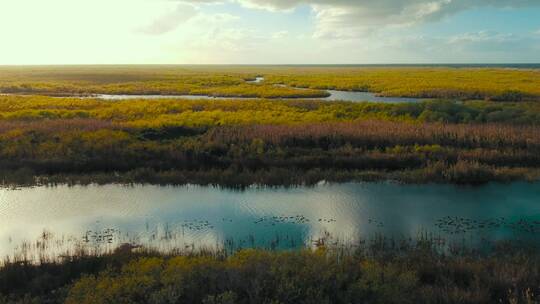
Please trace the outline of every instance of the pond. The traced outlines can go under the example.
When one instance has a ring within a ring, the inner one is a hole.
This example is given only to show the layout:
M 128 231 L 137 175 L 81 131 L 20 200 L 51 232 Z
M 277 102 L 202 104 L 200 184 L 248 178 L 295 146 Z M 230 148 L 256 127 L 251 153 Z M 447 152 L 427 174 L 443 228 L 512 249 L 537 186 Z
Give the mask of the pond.
M 476 187 L 466 187 L 447 185 L 404 185 L 393 183 L 367 183 L 321 184 L 314 187 L 282 188 L 252 187 L 242 191 L 205 186 L 183 186 L 179 187 L 143 185 L 135 186 L 109 185 L 40 187 L 0 190 L 0 255 L 5 256 L 32 247 L 40 247 L 43 243 L 32 243 L 39 239 L 55 240 L 48 250 L 61 252 L 70 247 L 86 244 L 93 246 L 114 246 L 129 242 L 165 250 L 193 246 L 219 247 L 224 244 L 234 244 L 238 247 L 295 248 L 312 242 L 329 234 L 337 240 L 351 243 L 381 235 L 398 238 L 414 238 L 423 233 L 449 241 L 466 241 L 474 246 L 483 242 L 502 240 L 523 240 L 537 243 L 540 230 L 540 183 L 524 183 L 492 184 Z
M 258 77 L 254 77 L 256 78 L 252 80 L 247 80 L 246 83 L 255 83 L 253 84 L 262 83 L 265 79 L 265 78 L 261 76 L 256 76 Z

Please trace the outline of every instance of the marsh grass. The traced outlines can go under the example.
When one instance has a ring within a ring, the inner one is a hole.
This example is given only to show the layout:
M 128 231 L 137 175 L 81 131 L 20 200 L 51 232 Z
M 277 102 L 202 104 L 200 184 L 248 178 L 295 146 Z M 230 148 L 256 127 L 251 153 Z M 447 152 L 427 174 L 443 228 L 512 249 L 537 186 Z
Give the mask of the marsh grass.
M 136 128 L 94 119 L 60 120 L 24 123 L 20 121 L 0 123 L 0 176 L 4 185 L 22 185 L 63 183 L 74 184 L 102 183 L 201 184 L 214 184 L 231 187 L 243 187 L 255 184 L 264 185 L 312 185 L 324 180 L 329 182 L 394 180 L 401 182 L 428 182 L 478 184 L 492 181 L 537 180 L 540 167 L 540 132 L 537 125 L 416 123 L 380 120 L 360 120 L 352 122 L 330 122 L 293 125 L 232 125 L 209 127 Z
M 94 99 L 56 98 L 41 96 L 0 96 L 0 177 L 4 185 L 23 185 L 65 183 L 76 184 L 117 182 L 126 183 L 182 184 L 191 183 L 243 187 L 254 184 L 279 185 L 311 185 L 323 180 L 332 182 L 394 180 L 402 182 L 432 182 L 477 184 L 492 181 L 537 180 L 540 166 L 539 147 L 540 103 L 523 101 L 505 102 L 476 101 L 456 102 L 441 100 L 412 104 L 355 103 L 306 100 L 147 100 L 107 101 Z M 213 87 L 225 84 L 232 91 L 247 85 L 256 90 L 263 88 L 264 84 L 250 84 L 244 82 L 264 73 L 266 82 L 279 81 L 253 67 L 218 68 L 218 74 L 207 68 L 156 67 L 140 70 L 126 66 L 103 68 L 96 67 L 46 68 L 2 68 L 8 73 L 0 78 L 0 83 L 28 81 L 27 87 L 33 88 L 32 82 L 51 82 L 70 88 L 69 82 L 84 88 L 112 85 L 121 87 L 126 83 L 170 81 L 181 85 Z M 488 83 L 499 77 L 505 81 L 531 76 L 534 85 L 537 70 L 470 70 L 418 69 L 411 73 L 456 77 L 482 77 Z M 337 81 L 347 81 L 375 73 L 397 77 L 406 70 L 352 70 L 347 68 L 340 79 L 340 70 L 309 70 L 316 74 L 298 75 L 296 70 L 267 68 L 269 72 L 290 77 L 305 77 L 316 80 L 319 72 Z
M 424 67 L 406 67 L 342 68 L 337 67 L 333 68 L 321 68 L 289 69 L 266 74 L 266 81 L 270 83 L 279 83 L 302 88 L 340 90 L 349 91 L 368 91 L 377 93 L 384 96 L 473 100 L 483 99 L 497 101 L 538 101 L 540 96 L 539 84 L 540 80 L 540 71 L 533 69 L 468 68 Z
M 294 250 L 252 249 L 238 247 L 233 250 L 226 250 L 226 243 L 217 248 L 180 248 L 164 251 L 133 244 L 120 244 L 105 251 L 78 250 L 69 252 L 54 259 L 43 258 L 46 254 L 35 254 L 42 257 L 37 264 L 23 255 L 14 260 L 5 260 L 0 269 L 0 301 L 4 303 L 60 303 L 65 301 L 69 303 L 164 303 L 188 302 L 193 303 L 259 303 L 272 300 L 282 303 L 348 303 L 356 301 L 376 303 L 517 303 L 534 303 L 540 278 L 538 248 L 520 243 L 496 243 L 487 251 L 481 251 L 458 242 L 452 243 L 427 232 L 420 232 L 415 238 L 397 239 L 380 235 L 351 244 L 335 239 L 329 234 L 298 247 Z M 41 252 L 50 248 L 40 242 L 54 242 L 50 236 L 45 236 L 32 249 Z
M 385 96 L 460 99 L 482 99 L 498 101 L 538 101 L 540 96 L 540 73 L 534 69 L 421 67 L 321 67 L 215 66 L 74 66 L 70 67 L 0 67 L 0 92 L 60 95 L 84 95 L 97 93 L 108 94 L 126 94 L 179 95 L 183 94 L 220 96 L 255 97 L 323 97 L 328 94 L 321 90 L 367 91 L 374 92 Z M 265 81 L 257 84 L 247 83 L 259 76 L 264 76 Z M 295 87 L 312 89 L 302 91 L 275 85 L 284 84 Z

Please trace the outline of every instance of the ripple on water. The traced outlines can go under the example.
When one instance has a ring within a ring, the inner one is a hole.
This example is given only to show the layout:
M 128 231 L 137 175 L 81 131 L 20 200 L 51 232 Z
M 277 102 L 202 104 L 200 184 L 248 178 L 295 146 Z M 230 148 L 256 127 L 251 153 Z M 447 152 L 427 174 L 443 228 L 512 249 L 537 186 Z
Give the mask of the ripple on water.
M 523 238 L 530 240 L 540 233 L 540 183 L 522 183 L 487 185 L 479 187 L 461 187 L 445 185 L 402 185 L 390 183 L 351 184 L 328 184 L 288 189 L 250 188 L 244 191 L 234 191 L 210 187 L 176 187 L 142 186 L 128 187 L 119 185 L 76 187 L 67 186 L 26 188 L 16 191 L 0 190 L 0 215 L 3 219 L 0 234 L 0 254 L 6 254 L 14 245 L 6 241 L 12 238 L 34 240 L 46 229 L 61 235 L 74 236 L 81 239 L 87 230 L 100 231 L 111 228 L 120 231 L 118 241 L 133 239 L 158 244 L 166 239 L 168 245 L 197 243 L 215 245 L 220 241 L 233 238 L 274 240 L 277 236 L 308 240 L 319 236 L 327 231 L 344 239 L 358 240 L 379 233 L 398 236 L 414 236 L 426 230 L 446 236 L 462 235 L 462 229 L 468 235 L 479 235 L 488 239 Z M 506 219 L 505 225 L 491 222 L 502 217 Z M 470 224 L 473 220 L 482 221 L 483 226 Z

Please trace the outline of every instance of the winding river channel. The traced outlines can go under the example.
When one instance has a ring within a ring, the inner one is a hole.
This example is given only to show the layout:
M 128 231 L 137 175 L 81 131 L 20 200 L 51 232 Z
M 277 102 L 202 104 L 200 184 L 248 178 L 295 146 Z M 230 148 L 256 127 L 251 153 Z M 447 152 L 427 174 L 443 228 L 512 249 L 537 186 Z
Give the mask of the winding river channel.
M 385 97 L 369 92 L 342 91 L 336 90 L 327 90 L 329 97 L 313 98 L 303 98 L 306 99 L 328 101 L 340 101 L 363 102 L 396 103 L 415 103 L 423 101 L 427 99 L 416 98 L 396 97 Z M 74 97 L 89 99 L 98 99 L 114 101 L 117 100 L 126 100 L 147 99 L 151 100 L 156 99 L 184 99 L 197 100 L 201 99 L 214 100 L 224 100 L 239 99 L 256 100 L 261 98 L 245 97 L 222 97 L 203 95 L 156 95 L 114 94 L 94 94 L 89 96 L 63 96 L 57 98 Z M 258 77 L 253 80 L 245 81 L 255 85 L 264 82 L 264 77 Z M 288 97 L 286 98 L 275 98 L 278 99 L 284 100 L 291 99 L 300 99 L 296 97 Z M 10 94 L 2 93 L 1 95 L 19 95 L 17 94 Z M 299 90 L 306 90 L 302 88 L 293 88 Z
M 329 101 L 341 101 L 364 102 L 396 103 L 414 103 L 422 101 L 426 99 L 415 98 L 393 97 L 388 97 L 378 96 L 377 94 L 369 92 L 342 91 L 336 90 L 327 90 L 329 96 L 320 98 L 307 98 L 311 99 Z M 122 95 L 98 94 L 91 97 L 91 98 L 95 98 L 107 100 L 119 100 L 142 99 L 207 99 L 216 100 L 239 99 L 257 99 L 259 98 L 241 97 L 218 97 L 203 95 Z M 264 77 L 256 77 L 254 80 L 246 81 L 247 83 L 258 84 L 264 82 Z M 299 99 L 297 98 L 278 98 L 281 99 Z M 298 90 L 305 90 L 302 88 L 294 88 Z

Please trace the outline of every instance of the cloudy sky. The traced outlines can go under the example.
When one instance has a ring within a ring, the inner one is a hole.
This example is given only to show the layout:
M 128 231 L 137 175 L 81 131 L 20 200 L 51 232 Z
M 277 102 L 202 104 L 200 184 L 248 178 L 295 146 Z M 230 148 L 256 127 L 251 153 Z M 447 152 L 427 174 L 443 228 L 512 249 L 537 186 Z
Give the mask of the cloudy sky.
M 207 0 L 0 0 L 0 64 L 74 64 L 157 63 L 198 64 L 223 63 L 237 64 L 318 63 L 475 63 L 540 62 L 540 0 Z

